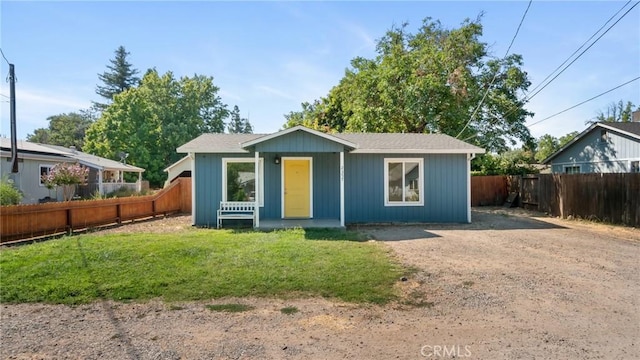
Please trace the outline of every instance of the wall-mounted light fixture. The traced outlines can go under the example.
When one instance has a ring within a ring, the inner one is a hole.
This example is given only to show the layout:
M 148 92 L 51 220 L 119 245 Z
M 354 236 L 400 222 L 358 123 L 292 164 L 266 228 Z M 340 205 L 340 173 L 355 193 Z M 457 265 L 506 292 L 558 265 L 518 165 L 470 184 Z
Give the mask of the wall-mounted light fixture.
M 281 160 L 281 157 L 280 156 L 276 154 L 274 160 L 274 164 L 280 164 Z

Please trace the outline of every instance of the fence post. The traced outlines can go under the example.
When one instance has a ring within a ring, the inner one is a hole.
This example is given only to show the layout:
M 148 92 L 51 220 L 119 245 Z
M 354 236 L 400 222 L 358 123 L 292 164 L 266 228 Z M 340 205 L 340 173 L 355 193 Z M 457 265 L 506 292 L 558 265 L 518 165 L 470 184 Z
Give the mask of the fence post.
M 155 199 L 153 199 L 152 202 L 152 210 L 153 216 L 155 219 L 156 215 L 156 212 Z
M 66 221 L 67 233 L 70 235 L 74 234 L 73 233 L 72 214 L 72 210 L 71 208 L 67 208 L 66 211 Z
M 116 204 L 117 216 L 117 223 L 120 225 L 122 223 L 121 208 L 121 204 L 119 203 Z

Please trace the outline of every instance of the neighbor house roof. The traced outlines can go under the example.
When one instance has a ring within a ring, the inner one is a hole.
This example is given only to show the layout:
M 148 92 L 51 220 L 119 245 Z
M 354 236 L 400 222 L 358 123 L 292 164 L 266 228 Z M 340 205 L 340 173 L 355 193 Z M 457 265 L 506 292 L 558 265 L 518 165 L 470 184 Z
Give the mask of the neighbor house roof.
M 76 150 L 60 146 L 44 144 L 42 146 L 65 153 L 65 155 L 76 160 L 81 164 L 102 170 L 133 172 L 144 172 L 145 169 L 113 160 L 86 153 Z
M 598 128 L 609 130 L 618 133 L 634 138 L 640 141 L 640 122 L 599 122 L 593 124 L 558 150 L 542 161 L 542 164 L 547 164 L 554 158 L 595 129 Z
M 304 131 L 344 145 L 352 149 L 351 153 L 483 153 L 484 149 L 443 134 L 413 134 L 391 133 L 342 133 L 328 134 L 309 129 L 301 126 L 298 126 L 272 134 L 204 134 L 181 146 L 176 150 L 180 153 L 247 153 L 246 147 L 296 131 Z
M 144 172 L 144 169 L 131 165 L 125 164 L 115 161 L 68 148 L 60 146 L 28 142 L 23 140 L 18 140 L 16 145 L 21 156 L 27 155 L 34 158 L 43 157 L 53 157 L 52 160 L 64 161 L 67 159 L 77 161 L 84 165 L 102 170 L 112 170 L 132 172 Z M 0 147 L 3 152 L 11 152 L 11 143 L 9 138 L 0 138 Z

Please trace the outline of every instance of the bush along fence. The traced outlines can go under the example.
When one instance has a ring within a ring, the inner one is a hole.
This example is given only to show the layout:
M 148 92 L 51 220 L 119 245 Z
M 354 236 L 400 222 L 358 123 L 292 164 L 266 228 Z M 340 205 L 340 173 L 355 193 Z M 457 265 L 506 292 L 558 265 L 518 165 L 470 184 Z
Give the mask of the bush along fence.
M 0 243 L 4 243 L 56 234 L 71 233 L 75 231 L 117 224 L 124 222 L 170 214 L 191 211 L 191 180 L 187 178 L 179 178 L 168 187 L 153 195 L 97 200 L 72 201 L 27 205 L 0 206 Z
M 620 173 L 616 174 L 543 174 L 523 176 L 472 176 L 472 205 L 502 205 L 508 193 L 517 193 L 520 207 L 543 212 L 564 218 L 572 217 L 640 227 L 640 173 Z

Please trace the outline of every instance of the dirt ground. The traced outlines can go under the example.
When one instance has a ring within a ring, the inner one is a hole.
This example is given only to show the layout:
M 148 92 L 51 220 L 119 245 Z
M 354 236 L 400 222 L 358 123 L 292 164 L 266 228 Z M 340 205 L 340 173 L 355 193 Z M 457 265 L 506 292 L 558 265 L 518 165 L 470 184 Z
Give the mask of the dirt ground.
M 2 306 L 0 356 L 4 359 L 363 359 L 427 359 L 450 358 L 491 359 L 640 359 L 640 230 L 590 223 L 555 219 L 519 210 L 474 209 L 473 224 L 371 227 L 358 228 L 392 249 L 400 261 L 415 270 L 405 281 L 397 281 L 404 300 L 386 306 L 356 305 L 321 299 L 286 300 L 245 298 L 169 304 L 158 301 L 125 304 L 108 301 L 75 307 L 32 304 Z M 186 216 L 136 224 L 107 231 L 181 231 L 190 225 Z M 220 313 L 207 310 L 205 304 L 240 303 L 251 305 L 256 309 L 241 313 Z M 279 310 L 287 306 L 297 307 L 300 311 L 288 316 Z

